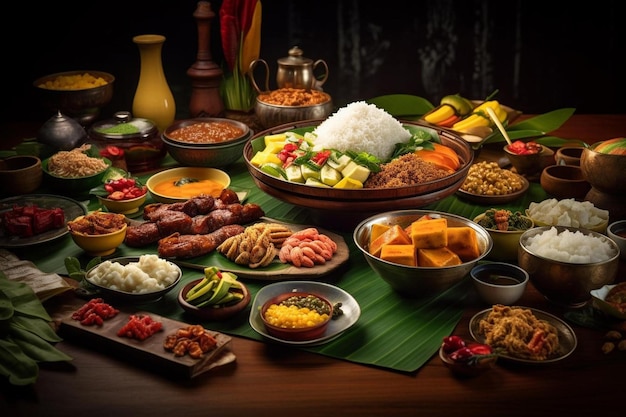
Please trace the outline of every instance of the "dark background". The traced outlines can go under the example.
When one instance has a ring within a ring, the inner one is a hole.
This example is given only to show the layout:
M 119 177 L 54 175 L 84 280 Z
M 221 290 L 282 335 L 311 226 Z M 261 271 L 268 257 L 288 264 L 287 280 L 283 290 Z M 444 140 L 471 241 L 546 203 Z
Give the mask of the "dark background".
M 497 100 L 526 113 L 540 113 L 564 107 L 575 107 L 577 113 L 622 113 L 626 111 L 625 55 L 622 7 L 618 1 L 601 0 L 579 4 L 527 0 L 501 1 L 456 0 L 360 2 L 356 0 L 327 0 L 311 1 L 263 0 L 261 57 L 270 64 L 270 88 L 275 88 L 276 60 L 286 56 L 291 47 L 298 45 L 308 58 L 325 60 L 330 68 L 324 90 L 331 94 L 337 106 L 381 95 L 400 93 L 421 96 L 436 104 L 443 95 L 457 93 L 480 100 L 498 88 Z M 107 71 L 116 77 L 113 100 L 100 116 L 107 119 L 117 110 L 130 110 L 139 74 L 139 53 L 131 37 L 154 32 L 166 36 L 162 57 L 165 74 L 176 99 L 178 119 L 187 117 L 191 86 L 186 71 L 196 60 L 198 33 L 193 13 L 198 1 L 187 0 L 113 1 L 20 2 L 12 5 L 10 14 L 5 12 L 2 41 L 5 106 L 1 121 L 45 121 L 53 114 L 37 104 L 32 83 L 36 78 L 50 73 L 78 69 Z M 222 1 L 212 1 L 211 5 L 217 17 L 212 21 L 211 48 L 214 60 L 221 65 L 222 59 L 218 12 Z

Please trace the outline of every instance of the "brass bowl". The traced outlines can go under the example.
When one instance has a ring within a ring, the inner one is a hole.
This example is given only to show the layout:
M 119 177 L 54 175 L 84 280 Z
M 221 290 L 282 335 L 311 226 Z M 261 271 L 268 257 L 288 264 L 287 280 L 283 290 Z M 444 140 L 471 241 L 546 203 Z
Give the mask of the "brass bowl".
M 319 104 L 299 106 L 292 106 L 269 104 L 257 98 L 255 105 L 255 114 L 258 118 L 261 125 L 267 129 L 284 124 L 315 119 L 323 119 L 329 116 L 333 110 L 333 102 L 329 95 L 328 101 Z
M 50 74 L 36 79 L 33 84 L 42 105 L 52 111 L 58 111 L 75 119 L 82 125 L 88 125 L 98 117 L 101 109 L 111 101 L 113 94 L 113 89 L 115 78 L 112 74 L 106 72 L 91 70 L 76 70 Z M 45 88 L 41 87 L 41 85 L 60 76 L 70 76 L 84 74 L 84 73 L 103 78 L 107 83 L 104 85 L 90 88 L 75 90 L 61 90 Z
M 591 185 L 596 190 L 613 195 L 623 194 L 624 188 L 623 179 L 626 178 L 626 156 L 600 153 L 594 150 L 597 145 L 597 143 L 589 148 L 585 148 L 582 153 L 580 164 L 583 176 Z

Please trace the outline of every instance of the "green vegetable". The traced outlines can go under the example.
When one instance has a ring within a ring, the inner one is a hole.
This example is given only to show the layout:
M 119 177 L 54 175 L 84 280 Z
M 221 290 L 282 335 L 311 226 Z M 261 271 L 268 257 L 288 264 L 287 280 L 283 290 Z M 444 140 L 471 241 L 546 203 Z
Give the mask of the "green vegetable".
M 176 181 L 175 181 L 174 185 L 177 186 L 182 186 L 189 183 L 199 182 L 199 180 L 195 178 L 192 178 L 184 177 L 180 179 Z
M 101 133 L 112 134 L 132 134 L 139 133 L 140 131 L 137 126 L 131 123 L 120 123 L 106 128 L 97 129 L 95 130 Z
M 35 383 L 38 377 L 39 363 L 46 362 L 68 361 L 73 359 L 56 348 L 53 344 L 62 340 L 49 324 L 53 321 L 30 286 L 21 282 L 11 281 L 0 271 L 0 326 L 0 374 L 8 378 L 10 384 L 23 386 Z

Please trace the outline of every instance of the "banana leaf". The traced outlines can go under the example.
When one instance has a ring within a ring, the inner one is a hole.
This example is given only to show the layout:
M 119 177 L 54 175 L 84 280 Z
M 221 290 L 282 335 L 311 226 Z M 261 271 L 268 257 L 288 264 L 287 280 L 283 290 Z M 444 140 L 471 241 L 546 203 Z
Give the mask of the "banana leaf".
M 418 118 L 434 108 L 435 106 L 427 100 L 418 96 L 403 94 L 395 94 L 391 95 L 380 96 L 366 100 L 367 103 L 373 104 L 382 109 L 394 117 L 406 119 Z

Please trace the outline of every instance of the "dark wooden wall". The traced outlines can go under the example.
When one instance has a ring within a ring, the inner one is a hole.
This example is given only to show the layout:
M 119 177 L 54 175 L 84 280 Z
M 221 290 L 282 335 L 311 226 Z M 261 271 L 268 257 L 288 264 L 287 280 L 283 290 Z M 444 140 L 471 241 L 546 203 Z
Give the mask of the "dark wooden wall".
M 269 62 L 273 78 L 277 59 L 286 56 L 291 46 L 300 45 L 306 57 L 325 60 L 330 68 L 328 80 L 324 86 L 338 105 L 381 95 L 399 93 L 419 95 L 436 104 L 443 95 L 457 92 L 472 98 L 483 98 L 497 88 L 500 102 L 528 113 L 539 113 L 563 107 L 575 107 L 578 113 L 626 113 L 625 42 L 621 3 L 616 0 L 601 0 L 581 4 L 526 0 L 470 0 L 386 1 L 368 2 L 353 0 L 263 0 L 263 15 L 261 57 Z M 197 57 L 197 27 L 192 15 L 198 2 L 191 0 L 126 0 L 74 2 L 16 2 L 12 14 L 5 13 L 2 40 L 5 105 L 1 120 L 45 120 L 52 115 L 33 102 L 32 80 L 48 73 L 77 69 L 96 69 L 113 73 L 116 77 L 113 102 L 102 113 L 107 118 L 116 110 L 130 110 L 139 72 L 139 56 L 131 37 L 145 33 L 159 33 L 167 37 L 162 56 L 165 72 L 177 102 L 177 118 L 187 117 L 191 86 L 186 72 Z M 221 64 L 222 60 L 218 17 L 213 21 L 211 45 L 214 59 Z M 212 1 L 212 7 L 217 14 L 222 1 Z

